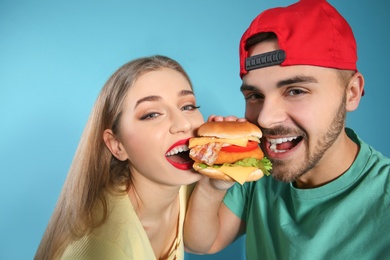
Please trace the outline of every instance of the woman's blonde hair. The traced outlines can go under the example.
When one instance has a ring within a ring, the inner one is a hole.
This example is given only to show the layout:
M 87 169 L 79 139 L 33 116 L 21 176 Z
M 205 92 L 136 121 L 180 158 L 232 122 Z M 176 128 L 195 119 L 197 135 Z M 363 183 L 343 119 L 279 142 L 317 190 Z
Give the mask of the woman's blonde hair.
M 191 81 L 181 65 L 171 58 L 159 55 L 135 59 L 120 67 L 108 80 L 101 91 L 92 110 L 90 117 L 86 125 L 55 209 L 45 232 L 34 259 L 55 259 L 61 256 L 67 245 L 83 236 L 96 227 L 104 223 L 107 218 L 107 203 L 106 196 L 107 192 L 127 192 L 131 184 L 131 175 L 129 171 L 127 161 L 119 161 L 110 153 L 103 140 L 103 133 L 105 129 L 110 129 L 117 134 L 124 101 L 129 89 L 142 74 L 164 68 L 169 68 L 177 71 L 183 75 L 191 85 Z M 92 213 L 95 207 L 102 209 L 101 218 L 97 219 Z

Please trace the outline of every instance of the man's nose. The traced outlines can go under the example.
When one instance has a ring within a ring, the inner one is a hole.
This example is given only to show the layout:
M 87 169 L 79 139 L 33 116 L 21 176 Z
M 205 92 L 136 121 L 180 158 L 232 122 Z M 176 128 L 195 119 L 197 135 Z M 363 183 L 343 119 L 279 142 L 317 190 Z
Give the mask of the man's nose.
M 263 128 L 271 128 L 276 125 L 282 123 L 286 120 L 287 114 L 282 102 L 276 98 L 265 98 L 265 99 L 261 108 L 258 115 L 257 121 L 259 125 Z

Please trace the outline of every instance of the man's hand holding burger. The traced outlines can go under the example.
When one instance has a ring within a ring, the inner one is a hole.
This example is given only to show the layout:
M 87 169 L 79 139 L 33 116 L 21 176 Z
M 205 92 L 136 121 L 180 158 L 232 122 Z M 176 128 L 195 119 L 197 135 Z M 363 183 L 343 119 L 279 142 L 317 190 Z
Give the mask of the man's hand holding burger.
M 271 168 L 268 159 L 264 158 L 263 154 L 258 145 L 260 141 L 261 133 L 260 129 L 256 126 L 247 122 L 247 120 L 233 116 L 224 117 L 220 116 L 210 116 L 207 122 L 199 128 L 198 135 L 200 135 L 189 142 L 190 154 L 195 162 L 193 168 L 205 176 L 196 185 L 189 200 L 189 202 L 184 229 L 184 241 L 186 246 L 186 250 L 193 253 L 202 252 L 214 253 L 218 251 L 214 249 L 222 247 L 218 243 L 214 244 L 217 239 L 217 235 L 234 238 L 244 233 L 244 227 L 241 223 L 239 217 L 233 217 L 235 223 L 231 222 L 225 224 L 230 227 L 223 226 L 218 217 L 233 214 L 222 202 L 227 190 L 237 182 L 241 183 L 258 180 L 264 174 L 268 175 L 268 170 Z M 189 248 L 188 244 L 199 245 L 203 245 L 197 248 Z M 189 235 L 196 229 L 197 236 Z M 232 225 L 238 228 L 232 230 Z M 223 125 L 227 122 L 229 126 Z

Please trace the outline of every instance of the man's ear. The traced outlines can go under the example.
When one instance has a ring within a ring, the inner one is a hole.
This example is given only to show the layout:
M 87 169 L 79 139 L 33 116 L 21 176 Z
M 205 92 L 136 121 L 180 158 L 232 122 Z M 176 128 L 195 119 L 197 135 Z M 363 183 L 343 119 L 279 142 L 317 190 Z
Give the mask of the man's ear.
M 118 160 L 123 161 L 124 161 L 129 158 L 128 157 L 126 152 L 122 144 L 118 139 L 113 133 L 111 129 L 106 129 L 103 134 L 103 139 L 108 149 L 109 149 L 113 156 L 115 156 Z
M 346 107 L 347 111 L 352 111 L 356 110 L 360 102 L 360 100 L 363 94 L 364 88 L 364 78 L 362 74 L 358 72 L 356 72 L 352 77 L 349 82 L 349 84 L 347 90 L 346 103 Z

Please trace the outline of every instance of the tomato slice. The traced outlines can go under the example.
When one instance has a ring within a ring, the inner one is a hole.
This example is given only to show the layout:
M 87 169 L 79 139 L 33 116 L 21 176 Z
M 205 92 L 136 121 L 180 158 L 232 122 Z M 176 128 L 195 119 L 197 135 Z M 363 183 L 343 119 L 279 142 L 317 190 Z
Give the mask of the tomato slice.
M 253 141 L 248 141 L 247 146 L 245 147 L 235 145 L 231 145 L 227 146 L 221 148 L 221 151 L 230 152 L 245 152 L 253 150 L 257 148 L 258 147 L 258 143 Z

